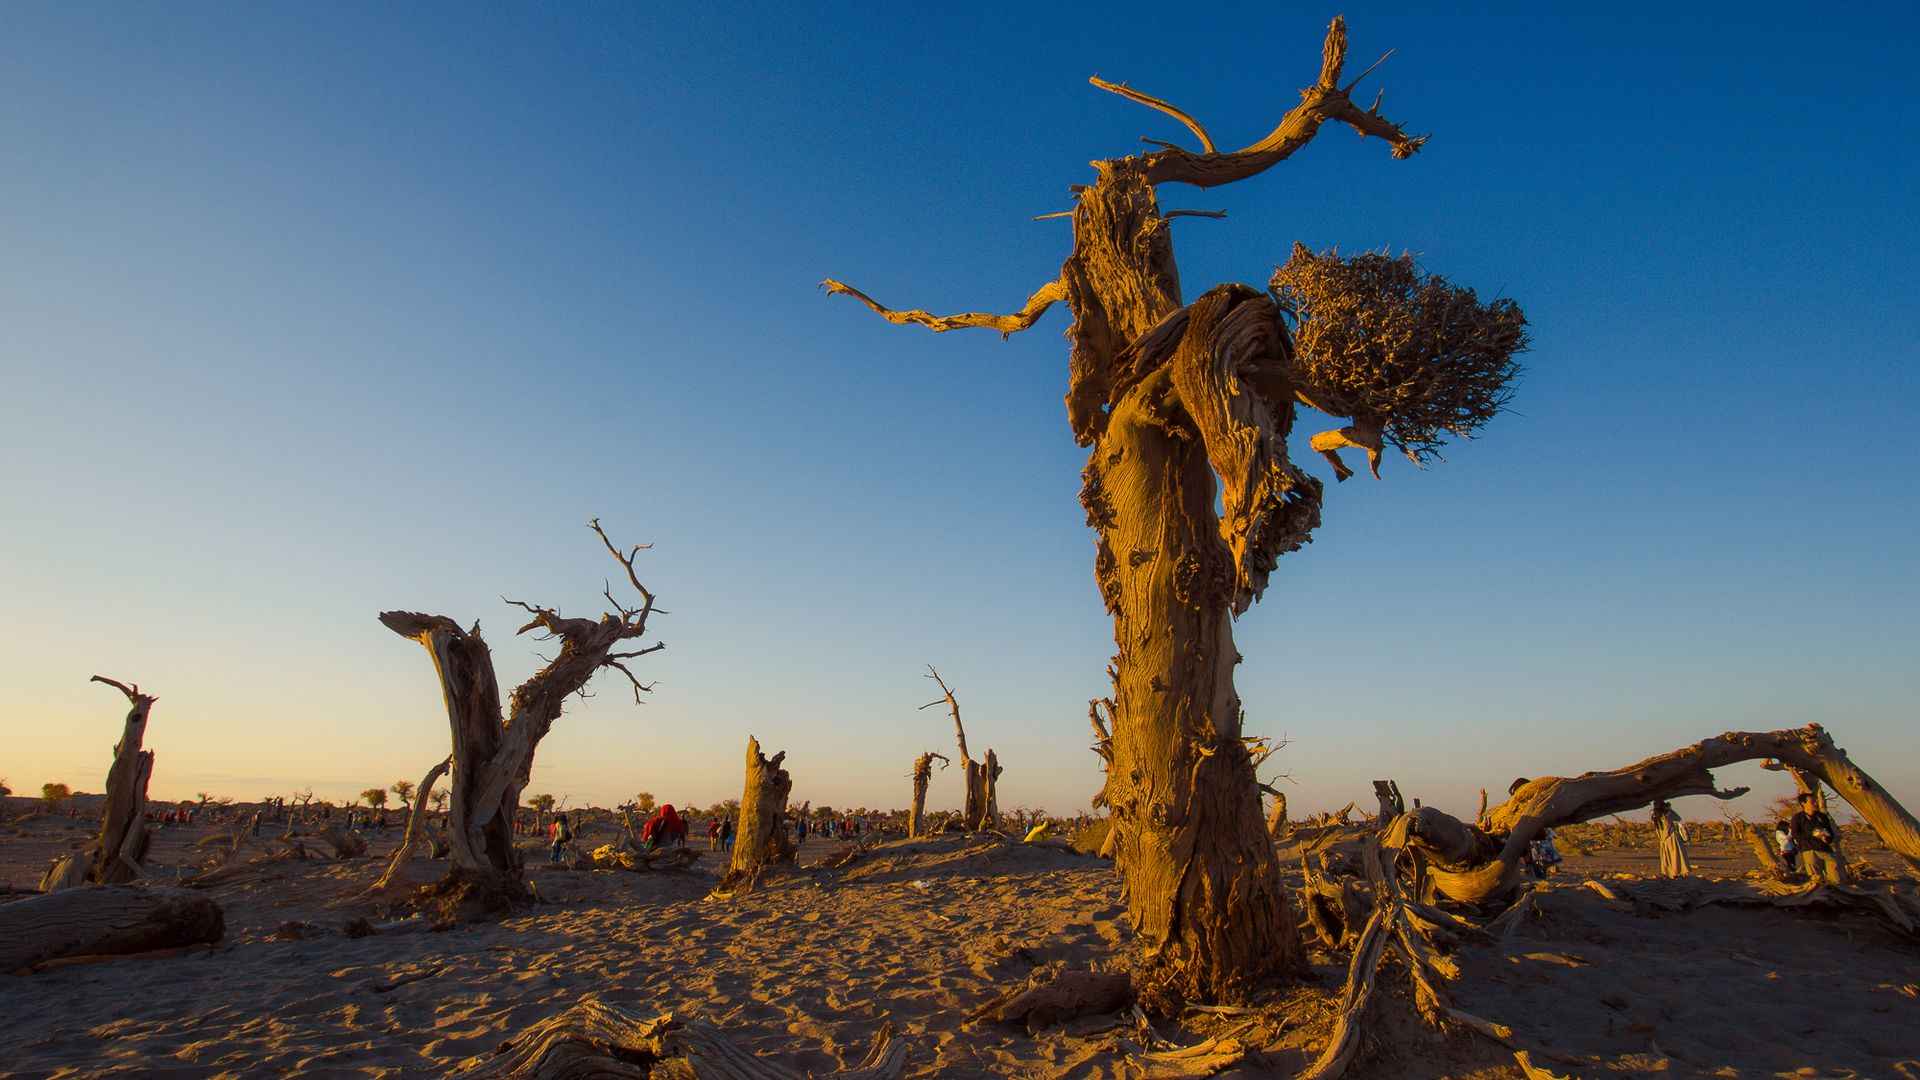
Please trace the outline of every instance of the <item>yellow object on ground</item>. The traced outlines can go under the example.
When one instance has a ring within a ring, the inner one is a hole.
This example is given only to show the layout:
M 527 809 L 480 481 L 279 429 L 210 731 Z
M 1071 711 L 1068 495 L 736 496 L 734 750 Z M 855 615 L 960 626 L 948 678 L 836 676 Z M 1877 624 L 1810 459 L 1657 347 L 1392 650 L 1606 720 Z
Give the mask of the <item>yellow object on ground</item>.
M 1022 842 L 1032 842 L 1036 840 L 1045 838 L 1051 834 L 1051 822 L 1043 822 L 1033 827 L 1025 836 Z

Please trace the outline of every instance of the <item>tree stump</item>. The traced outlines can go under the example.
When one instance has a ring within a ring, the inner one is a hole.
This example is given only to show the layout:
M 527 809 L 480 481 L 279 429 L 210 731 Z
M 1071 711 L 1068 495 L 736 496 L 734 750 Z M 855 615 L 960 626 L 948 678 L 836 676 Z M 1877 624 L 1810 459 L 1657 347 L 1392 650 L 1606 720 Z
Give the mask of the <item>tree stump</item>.
M 713 896 L 720 897 L 751 890 L 767 865 L 779 862 L 792 862 L 794 855 L 791 838 L 785 826 L 785 811 L 792 784 L 789 774 L 782 766 L 786 751 L 777 752 L 770 760 L 763 754 L 756 738 L 750 735 L 747 744 L 745 762 L 745 781 L 738 814 L 738 826 L 728 870 L 713 891 Z
M 154 753 L 143 749 L 144 731 L 156 697 L 141 693 L 137 684 L 125 684 L 97 675 L 90 680 L 117 688 L 127 697 L 130 706 L 107 780 L 101 829 L 90 851 L 86 879 L 103 885 L 129 882 L 139 876 L 149 839 L 144 819 L 147 791 L 154 764 Z
M 922 835 L 922 827 L 925 800 L 930 781 L 933 759 L 940 758 L 943 770 L 950 761 L 944 755 L 929 751 L 915 759 L 911 775 L 913 787 L 907 834 L 909 838 L 916 838 Z
M 73 888 L 0 905 L 0 973 L 64 957 L 90 955 L 120 955 L 218 941 L 224 933 L 224 916 L 219 906 L 207 897 L 177 889 L 151 889 L 122 885 Z

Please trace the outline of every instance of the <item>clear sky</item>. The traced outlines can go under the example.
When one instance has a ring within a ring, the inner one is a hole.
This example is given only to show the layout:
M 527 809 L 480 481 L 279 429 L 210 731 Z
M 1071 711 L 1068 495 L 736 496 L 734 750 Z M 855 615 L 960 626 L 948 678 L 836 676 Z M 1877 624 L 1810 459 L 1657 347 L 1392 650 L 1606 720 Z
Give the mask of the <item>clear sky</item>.
M 537 663 L 501 593 L 592 616 L 613 565 L 584 524 L 598 514 L 619 541 L 655 543 L 639 566 L 665 606 L 652 702 L 636 709 L 617 674 L 566 713 L 540 749 L 531 790 L 608 803 L 641 789 L 683 804 L 737 796 L 745 735 L 788 751 L 798 799 L 900 806 L 912 755 L 953 745 L 921 670 L 931 660 L 960 692 L 972 746 L 1000 752 L 1003 804 L 1080 809 L 1100 783 L 1084 714 L 1110 651 L 1064 412 L 1066 311 L 1015 338 L 897 328 L 815 287 L 830 274 L 901 307 L 1013 309 L 1069 249 L 1066 185 L 1178 125 L 1086 84 L 1095 72 L 1177 101 L 1233 146 L 1263 135 L 1315 74 L 1329 6 L 1044 6 L 614 6 L 69 5 L 15 4 L 0 39 L 0 553 L 0 774 L 25 791 L 53 778 L 98 791 L 124 703 L 89 674 L 137 680 L 156 694 L 154 795 L 259 797 L 307 784 L 335 798 L 422 773 L 448 746 L 428 656 L 374 622 L 395 606 L 483 622 L 507 685 Z M 1910 806 L 1920 803 L 1920 542 L 1916 478 L 1920 21 L 1905 4 L 1832 15 L 1745 3 L 1728 11 L 1577 18 L 1347 9 L 1356 69 L 1390 46 L 1384 112 L 1433 140 L 1408 162 L 1340 127 L 1263 177 L 1212 192 L 1168 186 L 1164 205 L 1230 211 L 1172 225 L 1189 295 L 1229 279 L 1260 284 L 1293 244 L 1414 250 L 1430 269 L 1525 305 L 1536 341 L 1511 412 L 1427 473 L 1390 458 L 1385 478 L 1330 485 L 1324 526 L 1237 627 L 1250 728 L 1285 737 L 1296 807 L 1339 806 L 1380 775 L 1455 810 L 1515 776 L 1609 768 L 1725 730 L 1819 722 Z M 946 772 L 933 801 L 956 804 L 962 781 Z

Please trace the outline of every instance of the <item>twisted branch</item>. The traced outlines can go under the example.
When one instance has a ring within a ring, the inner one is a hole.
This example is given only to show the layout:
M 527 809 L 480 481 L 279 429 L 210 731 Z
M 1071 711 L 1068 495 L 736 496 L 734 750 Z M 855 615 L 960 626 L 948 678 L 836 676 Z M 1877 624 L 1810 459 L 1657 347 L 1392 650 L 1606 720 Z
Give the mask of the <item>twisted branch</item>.
M 826 279 L 820 284 L 828 293 L 853 296 L 887 321 L 899 325 L 920 324 L 937 333 L 964 328 L 985 328 L 997 330 L 1005 337 L 1031 327 L 1050 306 L 1068 298 L 1064 281 L 1056 279 L 1042 286 L 1029 297 L 1021 311 L 1011 314 L 997 314 L 973 312 L 938 317 L 920 309 L 901 311 L 885 307 L 860 290 L 834 279 Z

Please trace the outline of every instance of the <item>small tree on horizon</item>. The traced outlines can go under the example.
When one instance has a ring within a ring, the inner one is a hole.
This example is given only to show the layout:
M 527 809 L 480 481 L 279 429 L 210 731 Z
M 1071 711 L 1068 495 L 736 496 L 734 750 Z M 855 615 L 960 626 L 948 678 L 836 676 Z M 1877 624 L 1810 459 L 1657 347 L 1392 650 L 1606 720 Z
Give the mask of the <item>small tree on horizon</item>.
M 402 805 L 410 805 L 415 791 L 415 783 L 404 779 L 394 781 L 389 789 Z
M 361 792 L 359 797 L 366 802 L 369 807 L 376 808 L 384 807 L 388 791 L 382 788 L 372 787 Z
M 449 798 L 449 793 L 443 789 L 437 789 L 430 794 L 430 802 L 432 809 L 436 812 L 442 812 L 446 809 Z
M 635 812 L 642 815 L 651 815 L 657 807 L 656 797 L 651 793 L 643 791 L 634 796 L 634 804 Z
M 68 785 L 62 782 L 49 782 L 42 785 L 41 792 L 41 797 L 46 809 L 50 811 L 56 809 L 60 803 L 70 797 L 72 793 Z

